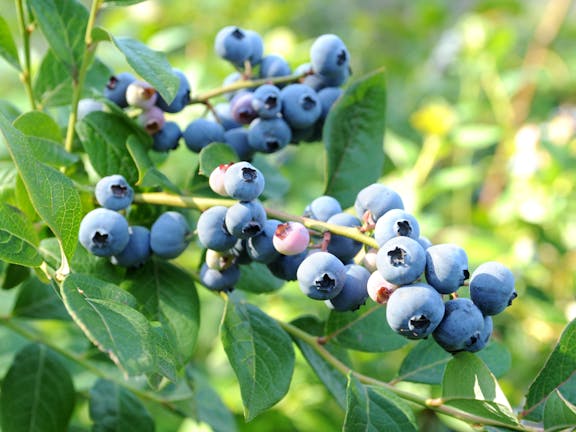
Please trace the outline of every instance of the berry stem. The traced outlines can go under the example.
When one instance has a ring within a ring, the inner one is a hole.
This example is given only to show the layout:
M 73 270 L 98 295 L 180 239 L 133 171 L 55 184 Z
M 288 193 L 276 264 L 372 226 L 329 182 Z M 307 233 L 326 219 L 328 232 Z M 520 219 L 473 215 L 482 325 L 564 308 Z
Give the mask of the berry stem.
M 325 341 L 302 330 L 294 325 L 280 321 L 277 321 L 282 328 L 294 338 L 303 341 L 316 351 L 321 357 L 337 370 L 347 377 L 349 375 L 353 376 L 363 384 L 381 387 L 395 394 L 401 398 L 437 412 L 465 421 L 472 424 L 501 427 L 511 430 L 524 431 L 537 431 L 538 429 L 530 428 L 526 426 L 519 424 L 515 426 L 492 419 L 469 413 L 450 406 L 445 405 L 442 398 L 427 398 L 399 388 L 389 383 L 362 374 L 352 369 L 335 357 L 324 347 Z
M 205 104 L 209 99 L 228 93 L 243 89 L 257 87 L 264 84 L 280 84 L 297 81 L 307 75 L 307 73 L 300 74 L 296 74 L 284 76 L 250 80 L 248 79 L 240 80 L 229 85 L 214 89 L 206 92 L 190 99 L 190 104 L 195 104 L 200 103 Z
M 359 228 L 341 226 L 287 213 L 276 209 L 266 208 L 267 217 L 278 219 L 284 221 L 297 221 L 301 223 L 309 229 L 323 233 L 328 232 L 353 239 L 373 248 L 378 248 L 378 245 L 374 239 L 360 232 Z M 229 207 L 237 202 L 236 200 L 215 198 L 191 197 L 161 192 L 143 193 L 134 195 L 134 202 L 161 205 L 166 205 L 185 208 L 193 208 L 202 211 L 214 206 L 220 205 Z

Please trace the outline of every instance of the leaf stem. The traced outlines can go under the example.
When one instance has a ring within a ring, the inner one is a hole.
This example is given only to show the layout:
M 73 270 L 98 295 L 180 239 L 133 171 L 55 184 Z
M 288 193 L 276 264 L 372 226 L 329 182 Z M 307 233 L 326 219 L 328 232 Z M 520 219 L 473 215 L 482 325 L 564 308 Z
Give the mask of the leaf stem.
M 236 200 L 221 198 L 191 197 L 163 192 L 153 192 L 151 193 L 143 193 L 134 195 L 134 202 L 161 205 L 166 205 L 184 208 L 191 208 L 203 211 L 211 207 L 220 205 L 228 207 L 238 202 Z M 321 233 L 328 232 L 353 239 L 373 248 L 379 248 L 375 239 L 360 232 L 359 228 L 351 227 L 346 227 L 334 224 L 319 221 L 301 216 L 291 214 L 278 210 L 270 208 L 266 208 L 266 212 L 269 217 L 285 221 L 298 221 L 308 228 Z
M 30 37 L 34 27 L 33 25 L 26 22 L 26 17 L 24 9 L 23 0 L 15 0 L 16 6 L 18 24 L 22 35 L 24 64 L 20 77 L 24 85 L 32 110 L 36 110 L 37 107 L 32 85 L 31 72 L 31 60 Z
M 444 404 L 442 398 L 427 398 L 399 388 L 391 384 L 360 373 L 352 369 L 335 357 L 324 347 L 319 338 L 308 333 L 289 323 L 286 323 L 278 320 L 279 325 L 294 338 L 296 338 L 306 343 L 312 348 L 326 361 L 345 376 L 352 375 L 364 384 L 381 387 L 393 393 L 403 399 L 432 410 L 473 424 L 502 427 L 512 430 L 523 431 L 536 431 L 539 430 L 519 424 L 515 426 L 492 419 L 472 414 Z
M 84 38 L 85 42 L 85 51 L 80 65 L 75 77 L 73 77 L 73 94 L 71 104 L 71 110 L 69 116 L 64 148 L 69 152 L 72 152 L 73 148 L 75 126 L 78 119 L 78 105 L 81 98 L 88 69 L 94 57 L 97 45 L 92 38 L 92 32 L 94 28 L 96 16 L 102 4 L 102 0 L 94 0 L 91 7 Z

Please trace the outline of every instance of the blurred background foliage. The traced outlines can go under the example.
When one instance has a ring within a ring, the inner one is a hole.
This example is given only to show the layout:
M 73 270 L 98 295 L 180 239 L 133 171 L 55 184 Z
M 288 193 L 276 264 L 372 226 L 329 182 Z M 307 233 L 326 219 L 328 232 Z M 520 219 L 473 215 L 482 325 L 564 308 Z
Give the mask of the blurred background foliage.
M 167 54 L 172 65 L 186 72 L 196 93 L 219 87 L 232 68 L 213 53 L 213 38 L 221 27 L 232 24 L 258 31 L 264 37 L 266 53 L 282 53 L 293 67 L 305 62 L 313 39 L 323 33 L 337 33 L 346 43 L 352 56 L 353 79 L 384 65 L 387 74 L 388 90 L 387 134 L 382 148 L 387 157 L 380 179 L 403 195 L 406 207 L 418 217 L 424 234 L 434 242 L 454 242 L 468 250 L 471 272 L 481 261 L 500 260 L 515 271 L 519 296 L 510 309 L 495 318 L 495 339 L 510 349 L 512 366 L 499 382 L 515 407 L 521 407 L 526 391 L 567 322 L 576 316 L 576 137 L 576 9 L 570 0 L 410 0 L 331 0 L 269 0 L 265 2 L 222 0 L 191 2 L 180 0 L 150 0 L 128 7 L 106 7 L 98 21 L 115 36 L 131 36 Z M 202 289 L 202 328 L 195 363 L 204 369 L 224 400 L 238 417 L 239 429 L 253 431 L 340 430 L 344 414 L 300 356 L 289 394 L 277 407 L 246 425 L 243 421 L 239 390 L 217 336 L 223 302 Z M 269 202 L 299 215 L 310 200 L 322 193 L 324 162 L 321 143 L 292 146 L 281 154 L 265 156 L 267 168 L 280 173 Z M 328 309 L 305 298 L 292 282 L 274 295 L 245 295 L 272 315 L 287 320 L 309 313 L 325 319 Z M 411 344 L 398 352 L 375 354 L 355 353 L 352 359 L 357 370 L 381 379 L 392 379 Z M 189 178 L 196 157 L 181 148 L 160 165 L 168 176 L 181 182 Z M 3 62 L 0 66 L 2 98 L 28 110 L 16 76 Z M 209 430 L 161 412 L 154 412 L 160 431 Z M 116 73 L 129 68 L 111 46 L 100 46 L 97 56 Z M 421 412 L 422 430 L 467 430 L 461 424 L 427 422 L 431 415 Z M 200 257 L 196 248 L 179 259 L 181 265 L 196 268 Z M 183 125 L 204 112 L 192 107 L 174 118 Z M 38 61 L 44 49 L 38 36 L 33 49 Z

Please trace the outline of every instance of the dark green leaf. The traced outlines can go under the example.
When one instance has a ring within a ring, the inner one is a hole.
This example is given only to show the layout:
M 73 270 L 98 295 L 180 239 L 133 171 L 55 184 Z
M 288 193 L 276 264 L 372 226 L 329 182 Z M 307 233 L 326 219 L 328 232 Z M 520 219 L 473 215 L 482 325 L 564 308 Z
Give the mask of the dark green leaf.
M 526 411 L 531 411 L 545 400 L 555 390 L 573 376 L 576 370 L 576 319 L 568 324 L 559 339 L 553 351 L 529 388 L 524 409 Z
M 347 381 L 346 376 L 327 361 L 312 347 L 304 341 L 298 338 L 294 337 L 294 341 L 307 361 L 319 378 L 342 408 L 346 409 L 346 393 Z M 290 323 L 314 336 L 323 336 L 324 323 L 320 322 L 314 317 L 302 317 Z M 323 347 L 339 360 L 346 364 L 350 364 L 350 359 L 348 358 L 346 350 L 327 342 Z
M 36 343 L 25 347 L 17 354 L 12 365 L 3 380 L 1 390 L 0 406 L 3 414 L 1 421 L 2 432 L 60 432 L 66 430 L 75 404 L 75 394 L 72 379 L 68 371 L 56 354 L 44 346 Z
M 48 50 L 42 59 L 33 84 L 33 91 L 35 96 L 43 106 L 60 106 L 69 104 L 72 98 L 73 91 L 72 82 L 69 77 L 67 66 L 62 60 L 60 60 L 52 50 Z
M 575 406 L 569 402 L 556 390 L 547 398 L 544 411 L 544 424 L 546 431 L 550 432 L 563 430 L 567 428 L 574 427 L 576 424 L 576 406 Z
M 407 381 L 428 384 L 441 384 L 446 365 L 453 356 L 444 350 L 431 338 L 417 342 L 407 355 L 402 363 L 396 380 L 401 381 Z M 510 368 L 511 360 L 510 354 L 506 348 L 500 343 L 496 342 L 492 342 L 477 354 L 486 364 L 494 375 L 498 377 L 502 376 Z
M 249 264 L 240 266 L 241 277 L 235 287 L 236 288 L 245 291 L 256 293 L 269 293 L 279 290 L 284 285 L 284 281 L 274 276 L 265 264 L 256 262 L 252 262 Z
M 171 66 L 164 53 L 153 50 L 140 41 L 127 37 L 112 37 L 113 42 L 122 53 L 132 68 L 147 82 L 156 89 L 165 100 L 170 101 L 174 99 L 179 85 L 179 78 L 174 74 Z
M 228 145 L 224 143 L 212 143 L 200 150 L 199 157 L 199 174 L 209 177 L 213 170 L 220 165 L 238 161 L 238 157 L 235 151 Z
M 170 354 L 177 359 L 177 365 L 182 366 L 189 361 L 193 353 L 197 338 L 200 318 L 199 301 L 193 278 L 185 271 L 166 261 L 153 259 L 141 268 L 127 272 L 125 279 L 121 286 L 133 294 L 143 306 L 145 315 L 151 320 L 158 321 L 162 326 L 168 339 L 176 349 Z
M 138 178 L 136 185 L 144 187 L 160 186 L 164 189 L 166 189 L 175 193 L 180 193 L 179 189 L 163 173 L 158 170 L 153 162 L 150 158 L 142 141 L 134 135 L 130 135 L 126 143 L 126 147 L 134 162 L 138 171 Z
M 12 315 L 19 317 L 38 319 L 70 320 L 70 317 L 55 289 L 52 285 L 42 282 L 36 277 L 31 277 L 26 282 L 21 285 L 17 298 L 12 311 Z
M 143 2 L 144 0 L 104 0 L 105 5 L 116 6 L 127 6 Z
M 28 279 L 31 276 L 30 267 L 16 264 L 11 264 L 7 263 L 5 271 L 3 277 L 0 276 L 0 281 L 2 289 L 9 289 L 13 288 L 17 286 Z
M 153 432 L 155 429 L 154 421 L 145 407 L 135 395 L 117 384 L 107 380 L 98 379 L 90 391 L 89 409 L 90 417 L 93 422 L 93 432 L 100 432 L 118 431 L 133 432 L 144 432 L 148 431 Z
M 230 411 L 223 402 L 220 397 L 200 371 L 189 366 L 186 370 L 186 377 L 188 385 L 193 393 L 190 401 L 194 411 L 194 418 L 209 425 L 214 432 L 233 432 L 237 430 L 234 417 Z
M 36 159 L 29 147 L 30 139 L 12 126 L 4 116 L 0 115 L 0 127 L 4 135 L 9 150 L 35 210 L 46 223 L 59 240 L 64 254 L 70 259 L 78 243 L 77 235 L 83 212 L 79 195 L 71 180 L 59 171 L 42 163 Z
M 127 148 L 128 139 L 133 135 L 141 136 L 136 124 L 125 116 L 97 111 L 89 114 L 78 123 L 77 129 L 83 145 L 97 173 L 101 176 L 116 174 L 122 174 L 130 184 L 134 184 L 139 179 L 138 170 Z
M 4 58 L 7 62 L 19 71 L 21 70 L 18 54 L 17 48 L 11 33 L 10 28 L 4 17 L 0 16 L 0 56 Z
M 323 130 L 323 136 L 326 149 L 326 167 L 325 194 L 330 195 L 339 200 L 343 208 L 348 207 L 354 203 L 356 195 L 361 188 L 375 182 L 380 177 L 384 161 L 383 143 L 384 138 L 386 107 L 386 89 L 385 76 L 383 70 L 378 70 L 353 83 L 333 106 L 326 120 Z
M 116 286 L 82 274 L 72 273 L 64 280 L 61 290 L 65 306 L 76 323 L 93 343 L 102 351 L 108 354 L 112 361 L 128 375 L 137 375 L 146 373 L 154 370 L 155 360 L 155 348 L 152 343 L 151 327 L 145 317 L 130 305 L 135 303 L 135 299 L 128 293 Z
M 278 323 L 254 305 L 240 301 L 235 301 L 233 297 L 229 297 L 227 303 L 220 331 L 223 345 L 231 365 L 238 379 L 245 412 L 245 419 L 249 421 L 275 404 L 287 394 L 294 367 L 295 358 L 291 339 Z
M 391 393 L 381 388 L 370 386 L 365 386 L 358 381 L 354 376 L 349 375 L 346 395 L 347 397 L 347 404 L 346 415 L 343 427 L 343 431 L 350 432 L 367 431 L 378 432 L 382 431 L 399 432 L 417 431 L 418 429 L 414 415 L 410 407 L 404 402 Z
M 67 65 L 67 72 L 69 76 L 75 76 L 81 63 L 85 48 L 84 38 L 89 14 L 87 9 L 79 2 L 75 0 L 62 1 L 56 0 L 29 0 L 29 4 L 42 31 L 51 48 L 59 59 Z
M 370 303 L 369 305 L 363 306 L 358 310 L 353 312 L 335 312 L 331 311 L 328 319 L 326 323 L 326 334 L 328 338 L 336 344 L 351 349 L 368 352 L 376 352 L 393 351 L 403 346 L 407 343 L 407 339 L 396 334 L 387 324 L 385 306 Z
M 0 259 L 12 263 L 32 267 L 40 266 L 43 260 L 37 250 L 38 237 L 32 225 L 18 209 L 7 204 L 0 204 Z

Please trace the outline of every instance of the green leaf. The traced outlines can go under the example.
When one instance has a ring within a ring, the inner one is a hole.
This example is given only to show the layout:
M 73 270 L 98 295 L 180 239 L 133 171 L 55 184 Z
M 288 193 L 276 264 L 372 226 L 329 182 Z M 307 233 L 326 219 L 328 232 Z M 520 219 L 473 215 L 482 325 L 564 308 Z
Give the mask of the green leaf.
M 58 170 L 45 165 L 35 158 L 29 146 L 32 139 L 28 138 L 10 124 L 6 118 L 0 115 L 0 127 L 3 133 L 9 150 L 35 210 L 46 223 L 59 240 L 64 254 L 68 259 L 72 256 L 78 244 L 77 235 L 83 212 L 79 195 L 72 181 Z
M 547 432 L 564 430 L 571 427 L 573 428 L 576 424 L 576 406 L 567 401 L 557 389 L 547 398 L 544 411 L 544 426 Z
M 468 398 L 496 402 L 511 409 L 509 403 L 501 389 L 496 379 L 485 364 L 474 354 L 466 352 L 460 352 L 452 357 L 452 359 L 447 364 L 442 384 L 442 398 Z
M 268 293 L 278 291 L 284 284 L 286 282 L 274 276 L 265 264 L 256 262 L 252 262 L 249 264 L 240 266 L 241 277 L 235 287 L 240 290 L 256 293 Z
M 4 17 L 0 16 L 0 56 L 4 58 L 7 62 L 19 71 L 21 71 L 17 48 L 14 40 L 11 33 L 10 28 L 7 22 Z
M 106 5 L 115 6 L 127 6 L 143 2 L 144 0 L 104 0 L 104 3 L 106 3 Z
M 202 149 L 199 154 L 199 174 L 209 177 L 213 170 L 220 165 L 238 161 L 238 157 L 236 153 L 228 144 L 215 142 L 210 144 Z
M 38 237 L 32 225 L 18 209 L 7 204 L 0 204 L 0 259 L 12 263 L 32 267 L 40 266 L 42 262 L 42 258 L 37 251 Z
M 155 360 L 154 346 L 151 342 L 153 337 L 150 325 L 144 316 L 133 308 L 135 300 L 132 296 L 115 285 L 107 283 L 86 275 L 72 273 L 64 281 L 61 288 L 62 295 L 66 308 L 76 323 L 93 343 L 103 352 L 107 354 L 116 365 L 128 375 L 137 375 L 146 373 L 154 370 Z
M 140 136 L 141 130 L 129 119 L 122 115 L 97 111 L 89 114 L 78 123 L 77 130 L 85 149 L 96 172 L 102 177 L 114 174 L 122 174 L 130 184 L 135 184 L 139 177 L 138 170 L 127 148 L 128 139 L 133 135 Z
M 135 184 L 139 186 L 146 187 L 160 186 L 175 193 L 180 193 L 178 187 L 173 184 L 163 173 L 158 170 L 153 162 L 150 158 L 141 140 L 134 135 L 130 135 L 126 143 L 126 147 L 135 164 L 138 171 L 138 179 Z
M 559 339 L 554 349 L 528 390 L 524 411 L 528 413 L 533 410 L 547 398 L 551 394 L 570 378 L 576 372 L 576 318 L 567 325 Z
M 12 316 L 36 319 L 70 320 L 70 317 L 55 289 L 52 285 L 40 281 L 37 277 L 31 277 L 24 283 L 20 287 L 12 312 Z
M 407 381 L 428 384 L 441 384 L 445 369 L 452 356 L 440 347 L 431 337 L 427 339 L 416 342 L 414 347 L 410 351 L 403 361 L 398 374 L 397 381 Z M 509 370 L 511 363 L 511 357 L 509 351 L 501 344 L 497 342 L 492 342 L 476 355 L 484 361 L 494 375 L 499 377 Z
M 209 425 L 214 432 L 233 432 L 237 430 L 235 419 L 230 411 L 223 402 L 220 397 L 200 371 L 192 367 L 187 367 L 186 372 L 186 380 L 189 387 L 193 392 L 191 398 L 191 402 L 194 412 L 194 418 Z
M 385 306 L 370 303 L 353 312 L 337 312 L 331 311 L 326 324 L 326 334 L 328 338 L 336 344 L 350 349 L 368 352 L 377 352 L 392 351 L 398 349 L 408 343 L 407 339 L 396 334 L 387 324 Z
M 471 398 L 450 398 L 446 399 L 443 399 L 443 405 L 455 408 L 464 413 L 477 416 L 482 418 L 500 422 L 504 426 L 518 426 L 519 423 L 513 412 L 508 407 L 497 402 L 482 400 Z
M 347 380 L 345 376 L 331 364 L 327 361 L 312 347 L 301 339 L 294 337 L 293 339 L 308 363 L 322 382 L 342 408 L 346 409 L 346 394 Z M 290 323 L 314 336 L 323 336 L 324 323 L 319 321 L 314 317 L 302 317 Z M 327 343 L 322 346 L 335 357 L 345 364 L 350 364 L 350 359 L 348 358 L 347 351 L 340 347 Z
M 287 393 L 294 368 L 295 358 L 291 339 L 278 323 L 254 305 L 241 301 L 237 301 L 229 295 L 220 330 L 223 345 L 231 365 L 238 379 L 244 407 L 245 419 L 249 421 L 275 404 Z
M 154 421 L 149 412 L 136 396 L 116 383 L 102 379 L 98 379 L 90 390 L 89 397 L 89 413 L 93 423 L 93 432 L 117 431 L 136 432 L 144 432 L 148 431 L 153 432 L 155 429 Z
M 386 90 L 385 75 L 383 70 L 379 69 L 355 82 L 347 88 L 342 96 L 333 106 L 326 120 L 323 130 L 323 135 L 326 152 L 326 167 L 325 194 L 332 196 L 339 200 L 343 208 L 347 208 L 353 204 L 358 190 L 376 181 L 380 177 L 384 161 L 383 143 L 384 138 L 386 107 Z
M 24 347 L 16 356 L 2 383 L 1 388 L 0 408 L 4 414 L 1 419 L 1 427 L 3 432 L 60 432 L 66 430 L 75 404 L 75 394 L 72 379 L 68 371 L 57 355 L 44 346 L 37 344 L 32 344 Z
M 194 281 L 190 274 L 170 263 L 163 260 L 152 259 L 148 261 L 146 265 L 138 269 L 127 272 L 121 287 L 133 294 L 143 306 L 143 312 L 151 320 L 158 321 L 162 326 L 168 339 L 175 348 L 171 355 L 177 360 L 177 364 L 181 366 L 190 361 L 196 344 L 200 323 L 200 317 L 199 300 Z
M 25 281 L 31 276 L 30 267 L 17 264 L 4 263 L 5 267 L 4 275 L 0 275 L 0 283 L 2 289 L 10 289 L 15 287 L 19 285 Z
M 125 57 L 130 66 L 147 82 L 156 89 L 165 100 L 170 101 L 174 99 L 179 85 L 179 79 L 173 72 L 173 70 L 164 53 L 153 50 L 140 41 L 127 37 L 111 37 L 112 41 Z
M 347 432 L 370 431 L 374 432 L 387 431 L 407 432 L 412 431 L 416 432 L 418 429 L 414 415 L 410 407 L 404 402 L 391 393 L 381 388 L 370 386 L 364 386 L 353 376 L 349 374 L 346 394 L 347 400 L 347 405 L 346 414 L 343 427 L 343 431 Z
M 29 0 L 28 4 L 31 8 L 42 32 L 51 48 L 59 59 L 67 65 L 68 73 L 69 76 L 75 76 L 81 63 L 85 48 L 84 38 L 89 14 L 87 9 L 79 2 L 75 0 L 62 1 L 56 0 Z
M 452 132 L 452 138 L 455 144 L 463 148 L 478 150 L 494 145 L 501 140 L 502 131 L 500 126 L 491 124 L 479 124 L 460 125 Z

